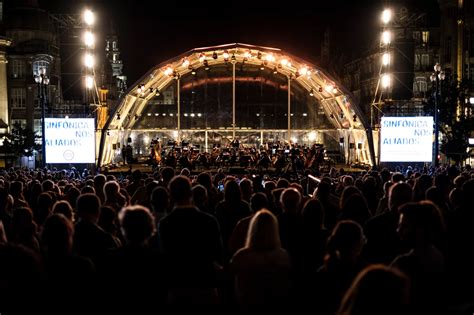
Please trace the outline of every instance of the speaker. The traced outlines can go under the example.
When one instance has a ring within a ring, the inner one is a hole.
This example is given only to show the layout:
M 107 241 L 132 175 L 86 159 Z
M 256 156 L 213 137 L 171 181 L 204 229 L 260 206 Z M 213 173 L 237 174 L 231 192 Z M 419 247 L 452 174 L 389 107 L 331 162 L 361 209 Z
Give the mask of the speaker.
M 362 143 L 358 143 L 357 147 L 358 149 L 362 149 Z
M 394 49 L 391 52 L 393 55 L 391 70 L 393 74 L 392 83 L 392 91 L 391 95 L 393 100 L 406 100 L 411 99 L 413 95 L 414 67 L 415 46 L 413 38 L 397 38 L 393 44 Z
M 344 143 L 344 139 L 342 136 L 339 140 L 339 141 L 342 145 Z
M 130 143 L 132 142 L 132 138 L 130 137 L 128 137 L 127 142 Z
M 349 146 L 350 149 L 354 149 L 355 147 L 355 143 L 350 143 Z
M 114 150 L 118 149 L 117 148 L 117 144 L 116 143 L 112 144 L 113 151 Z

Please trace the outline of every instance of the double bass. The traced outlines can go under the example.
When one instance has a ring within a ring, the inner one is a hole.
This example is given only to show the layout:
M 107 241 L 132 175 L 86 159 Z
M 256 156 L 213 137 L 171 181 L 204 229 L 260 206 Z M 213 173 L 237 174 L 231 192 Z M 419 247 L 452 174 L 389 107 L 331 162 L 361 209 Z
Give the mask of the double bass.
M 153 148 L 152 146 L 153 151 L 153 155 L 152 157 L 153 161 L 159 164 L 161 161 L 161 150 L 162 150 L 161 146 L 161 142 L 158 140 L 157 140 L 153 142 Z

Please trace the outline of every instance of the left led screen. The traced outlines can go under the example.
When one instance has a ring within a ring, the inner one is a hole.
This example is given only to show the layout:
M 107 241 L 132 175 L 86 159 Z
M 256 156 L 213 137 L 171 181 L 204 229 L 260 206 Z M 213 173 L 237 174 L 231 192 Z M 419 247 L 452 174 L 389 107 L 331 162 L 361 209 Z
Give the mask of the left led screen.
M 95 163 L 95 122 L 93 118 L 45 118 L 46 163 L 51 164 L 88 163 Z

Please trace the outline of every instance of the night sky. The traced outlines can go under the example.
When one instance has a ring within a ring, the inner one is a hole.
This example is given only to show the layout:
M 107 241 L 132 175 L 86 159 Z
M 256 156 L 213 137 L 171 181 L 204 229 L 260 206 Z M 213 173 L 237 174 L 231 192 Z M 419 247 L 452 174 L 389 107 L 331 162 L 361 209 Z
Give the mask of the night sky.
M 334 41 L 332 49 L 349 55 L 372 42 L 379 36 L 380 21 L 379 17 L 385 1 L 377 0 L 354 0 L 308 1 L 294 0 L 285 5 L 275 5 L 275 2 L 254 0 L 240 1 L 194 1 L 190 2 L 176 1 L 158 1 L 104 0 L 87 2 L 64 0 L 38 0 L 41 7 L 54 13 L 78 14 L 87 3 L 97 13 L 102 22 L 95 31 L 104 35 L 110 28 L 110 21 L 113 21 L 118 37 L 124 65 L 124 74 L 129 77 L 128 84 L 132 84 L 153 66 L 192 48 L 238 42 L 280 48 L 305 59 L 318 63 L 319 59 L 322 34 L 326 28 L 330 27 Z M 437 14 L 437 0 L 408 1 L 411 7 L 415 5 L 436 18 Z

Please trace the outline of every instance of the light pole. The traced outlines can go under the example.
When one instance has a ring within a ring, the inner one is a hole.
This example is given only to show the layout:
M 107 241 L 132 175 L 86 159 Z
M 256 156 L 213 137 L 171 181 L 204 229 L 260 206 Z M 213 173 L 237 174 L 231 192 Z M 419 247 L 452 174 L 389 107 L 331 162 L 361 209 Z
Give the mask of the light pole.
M 438 111 L 439 101 L 441 95 L 440 86 L 440 81 L 443 81 L 445 78 L 445 72 L 441 70 L 441 67 L 439 63 L 436 63 L 434 67 L 434 73 L 429 77 L 433 85 L 434 91 L 434 137 L 433 164 L 435 167 L 439 167 L 439 161 L 438 157 L 439 153 L 439 115 Z
M 42 150 L 41 165 L 43 169 L 46 165 L 46 154 L 45 131 L 45 105 L 47 96 L 47 92 L 46 88 L 50 80 L 46 73 L 46 68 L 44 67 L 39 69 L 38 73 L 34 73 L 35 82 L 37 83 L 38 91 L 38 98 L 40 103 L 41 115 L 41 121 L 42 143 Z

